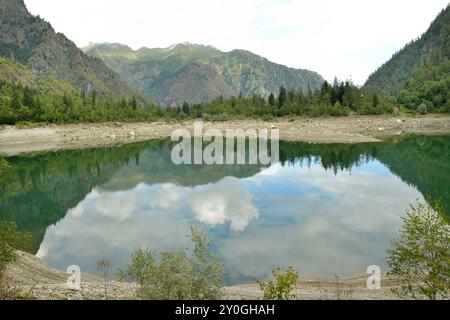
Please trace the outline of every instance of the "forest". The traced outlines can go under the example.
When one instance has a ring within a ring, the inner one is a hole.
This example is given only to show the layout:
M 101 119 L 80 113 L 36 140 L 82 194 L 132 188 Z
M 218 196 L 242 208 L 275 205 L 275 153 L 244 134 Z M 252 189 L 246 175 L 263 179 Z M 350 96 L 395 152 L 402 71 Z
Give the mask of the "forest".
M 393 113 L 397 108 L 394 98 L 379 94 L 376 90 L 366 87 L 360 88 L 348 81 L 338 81 L 336 78 L 333 84 L 324 82 L 320 90 L 314 91 L 310 90 L 306 92 L 280 87 L 279 92 L 271 93 L 267 98 L 257 95 L 249 97 L 242 95 L 225 99 L 221 96 L 208 103 L 190 105 L 186 102 L 179 106 L 163 107 L 153 103 L 143 103 L 139 97 L 116 99 L 111 96 L 101 95 L 94 90 L 87 93 L 70 91 L 60 92 L 42 91 L 0 80 L 0 124 L 43 123 L 79 123 L 121 121 L 127 122 L 140 121 L 153 121 L 159 119 L 172 119 L 176 120 L 190 118 L 218 121 L 236 118 L 258 117 L 269 120 L 275 117 L 294 116 L 347 116 L 351 114 L 378 114 Z

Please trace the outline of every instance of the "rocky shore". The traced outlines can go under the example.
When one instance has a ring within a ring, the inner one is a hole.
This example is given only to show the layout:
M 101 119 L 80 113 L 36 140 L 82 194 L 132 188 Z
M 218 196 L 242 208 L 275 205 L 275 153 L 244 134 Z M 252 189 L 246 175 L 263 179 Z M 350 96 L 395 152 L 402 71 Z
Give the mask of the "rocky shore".
M 67 280 L 70 274 L 51 268 L 38 258 L 28 253 L 18 252 L 18 260 L 6 269 L 6 278 L 9 285 L 17 292 L 20 299 L 59 300 L 123 300 L 136 299 L 137 284 L 107 280 L 98 276 L 86 274 L 81 274 L 81 290 L 68 289 Z M 338 299 L 342 300 L 355 299 L 361 300 L 384 299 L 396 299 L 390 289 L 398 284 L 393 281 L 389 280 L 383 274 L 382 281 L 382 288 L 378 290 L 368 290 L 367 285 L 367 274 L 355 277 L 338 279 L 332 278 L 300 278 L 296 287 L 297 299 L 306 300 L 315 300 L 319 299 L 328 300 Z M 252 300 L 261 298 L 261 292 L 257 284 L 253 283 L 233 286 L 225 288 L 224 300 Z
M 450 115 L 428 115 L 415 117 L 403 116 L 356 116 L 336 118 L 302 118 L 304 117 L 275 119 L 269 122 L 253 119 L 227 121 L 223 122 L 204 122 L 204 130 L 215 128 L 223 131 L 227 129 L 265 129 L 275 128 L 279 129 L 281 139 L 289 141 L 301 141 L 313 143 L 353 143 L 378 141 L 382 137 L 407 133 L 434 134 L 450 134 Z M 142 123 L 117 123 L 54 125 L 32 128 L 26 128 L 14 126 L 6 126 L 0 127 L 0 152 L 10 156 L 22 153 L 68 149 L 90 148 L 104 146 L 109 146 L 152 139 L 161 139 L 170 137 L 174 130 L 184 128 L 193 131 L 193 120 L 178 123 L 164 122 Z

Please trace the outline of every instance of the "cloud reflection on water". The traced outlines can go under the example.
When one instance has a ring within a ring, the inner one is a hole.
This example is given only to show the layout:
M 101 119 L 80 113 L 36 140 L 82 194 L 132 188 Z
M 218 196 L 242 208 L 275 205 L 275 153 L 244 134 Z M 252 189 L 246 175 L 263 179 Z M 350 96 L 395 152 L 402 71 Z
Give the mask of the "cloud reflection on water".
M 400 224 L 400 217 L 410 202 L 422 197 L 418 191 L 402 182 L 377 161 L 372 161 L 358 168 L 353 168 L 352 172 L 342 171 L 335 175 L 333 171 L 326 171 L 318 164 L 313 164 L 309 167 L 276 165 L 250 178 L 240 179 L 228 177 L 216 183 L 192 187 L 184 187 L 173 184 L 161 184 L 149 185 L 142 183 L 130 190 L 117 192 L 94 190 L 56 225 L 49 227 L 37 255 L 55 267 L 64 269 L 71 264 L 77 264 L 86 272 L 95 272 L 95 264 L 98 259 L 107 258 L 116 266 L 122 266 L 132 249 L 138 245 L 158 249 L 173 249 L 190 245 L 187 236 L 191 224 L 205 224 L 209 229 L 209 236 L 215 241 L 215 249 L 223 257 L 228 282 L 247 281 L 253 277 L 268 278 L 272 267 L 293 265 L 304 275 L 352 275 L 364 273 L 367 266 L 373 264 L 384 265 L 385 250 L 389 240 L 395 236 Z

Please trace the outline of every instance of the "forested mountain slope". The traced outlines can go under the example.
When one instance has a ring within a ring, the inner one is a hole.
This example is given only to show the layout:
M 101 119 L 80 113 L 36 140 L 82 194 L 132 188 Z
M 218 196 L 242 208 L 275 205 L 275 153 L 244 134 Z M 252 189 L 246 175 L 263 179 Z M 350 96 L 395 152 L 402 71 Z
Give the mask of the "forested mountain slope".
M 372 86 L 386 94 L 390 94 L 396 96 L 399 103 L 413 109 L 424 103 L 430 111 L 450 111 L 450 5 L 441 12 L 433 22 L 429 28 L 419 39 L 408 44 L 375 72 L 368 79 L 366 86 Z
M 132 96 L 133 92 L 120 77 L 117 73 L 108 67 L 99 59 L 85 55 L 75 44 L 60 33 L 56 33 L 50 24 L 39 17 L 35 17 L 28 12 L 23 0 L 0 0 L 0 56 L 25 66 L 29 69 L 30 83 L 34 76 L 52 77 L 73 86 L 77 91 L 83 91 L 87 94 L 94 90 L 101 95 L 112 95 L 116 97 Z

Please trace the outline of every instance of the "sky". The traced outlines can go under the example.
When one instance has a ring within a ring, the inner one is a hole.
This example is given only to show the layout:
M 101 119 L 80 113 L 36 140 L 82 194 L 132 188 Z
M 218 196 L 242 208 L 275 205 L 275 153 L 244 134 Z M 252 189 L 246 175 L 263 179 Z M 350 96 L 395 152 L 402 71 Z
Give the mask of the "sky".
M 86 0 L 24 0 L 32 15 L 39 15 L 51 23 L 55 30 L 63 33 L 81 48 L 92 42 L 100 43 L 107 42 L 126 44 L 135 49 L 143 47 L 167 47 L 173 44 L 183 42 L 211 45 L 223 51 L 230 51 L 234 49 L 245 49 L 265 57 L 274 62 L 292 67 L 313 70 L 331 82 L 335 76 L 342 80 L 351 79 L 357 84 L 363 84 L 368 76 L 408 42 L 419 37 L 450 0 L 292 0 Z

